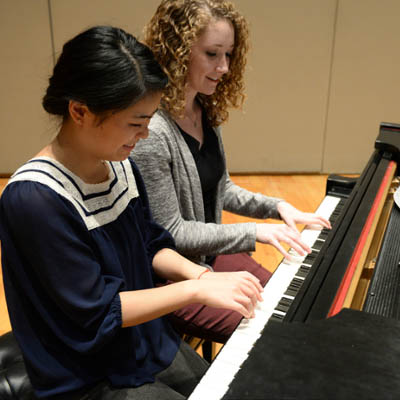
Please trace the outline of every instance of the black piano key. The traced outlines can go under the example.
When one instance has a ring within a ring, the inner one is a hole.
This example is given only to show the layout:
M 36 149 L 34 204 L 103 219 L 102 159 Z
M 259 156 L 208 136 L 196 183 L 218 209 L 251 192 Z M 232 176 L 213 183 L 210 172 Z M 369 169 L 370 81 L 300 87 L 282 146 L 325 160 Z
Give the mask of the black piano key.
M 285 316 L 284 315 L 276 314 L 278 313 L 273 313 L 270 318 L 270 320 L 272 320 L 278 322 L 282 322 Z
M 294 288 L 300 288 L 303 283 L 304 280 L 299 278 L 294 277 L 291 282 L 289 286 L 293 287 Z
M 311 247 L 313 250 L 320 251 L 324 243 L 324 241 L 320 240 L 317 239 L 312 245 Z
M 303 280 L 295 277 L 291 282 L 288 287 L 285 293 L 285 295 L 293 296 L 294 297 L 297 295 L 298 291 L 302 285 L 303 284 Z
M 336 222 L 337 218 L 339 217 L 342 212 L 345 203 L 344 199 L 341 199 L 331 214 L 329 218 L 329 220 L 331 223 L 331 225 Z
M 319 252 L 318 251 L 312 250 L 312 252 L 305 257 L 303 261 L 304 264 L 307 264 L 312 265 L 313 262 L 316 258 Z
M 336 207 L 331 214 L 329 218 L 329 220 L 335 221 L 339 215 L 340 215 L 341 211 L 340 207 Z
M 298 276 L 304 278 L 306 277 L 311 269 L 311 266 L 301 265 L 299 269 L 296 274 L 296 276 Z
M 286 313 L 291 305 L 292 303 L 292 299 L 286 298 L 287 297 L 282 297 L 279 302 L 275 309 L 282 312 Z
M 298 289 L 295 289 L 288 287 L 285 292 L 284 294 L 288 296 L 290 296 L 295 297 L 297 294 L 298 293 Z
M 320 233 L 318 237 L 319 240 L 326 240 L 327 237 L 330 231 L 330 230 L 331 229 L 323 228 Z
M 340 214 L 340 210 L 337 209 L 339 208 L 335 208 L 333 212 L 331 214 L 329 218 L 329 220 L 333 220 L 333 221 L 337 219 L 337 218 Z

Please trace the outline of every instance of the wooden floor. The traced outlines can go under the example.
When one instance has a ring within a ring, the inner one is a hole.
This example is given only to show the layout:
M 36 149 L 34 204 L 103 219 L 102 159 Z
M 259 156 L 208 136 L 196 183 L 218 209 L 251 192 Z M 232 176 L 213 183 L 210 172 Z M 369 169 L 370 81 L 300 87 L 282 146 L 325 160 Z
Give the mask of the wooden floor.
M 233 175 L 232 180 L 239 185 L 249 190 L 259 192 L 270 196 L 279 197 L 284 199 L 303 211 L 312 212 L 318 207 L 325 195 L 326 175 L 247 175 L 243 176 Z M 273 272 L 283 257 L 275 249 L 270 246 L 261 244 L 257 244 L 256 250 L 253 255 L 255 259 L 269 270 Z M 10 325 L 4 295 L 2 280 L 2 276 L 0 273 L 0 334 L 4 333 L 10 330 Z M 252 221 L 257 221 L 252 219 L 238 216 L 226 212 L 223 215 L 223 223 L 232 223 Z M 0 193 L 1 193 L 7 181 L 6 179 L 0 179 Z

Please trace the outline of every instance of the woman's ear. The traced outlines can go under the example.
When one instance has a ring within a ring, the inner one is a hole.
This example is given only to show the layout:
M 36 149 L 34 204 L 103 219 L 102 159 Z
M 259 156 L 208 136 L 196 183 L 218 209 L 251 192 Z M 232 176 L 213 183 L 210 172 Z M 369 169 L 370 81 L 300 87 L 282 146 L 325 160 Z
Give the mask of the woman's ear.
M 71 118 L 77 125 L 82 126 L 86 122 L 88 118 L 92 119 L 94 115 L 88 108 L 85 104 L 78 102 L 74 100 L 70 100 L 69 103 L 69 113 Z

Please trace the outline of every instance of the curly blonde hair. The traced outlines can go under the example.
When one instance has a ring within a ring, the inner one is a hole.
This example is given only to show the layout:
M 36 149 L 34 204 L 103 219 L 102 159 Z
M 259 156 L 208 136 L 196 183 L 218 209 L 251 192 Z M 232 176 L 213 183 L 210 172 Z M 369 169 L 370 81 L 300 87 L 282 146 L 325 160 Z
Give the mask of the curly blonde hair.
M 235 35 L 235 45 L 230 61 L 229 72 L 225 74 L 212 95 L 205 95 L 198 93 L 197 97 L 202 105 L 212 126 L 218 126 L 227 120 L 229 116 L 228 107 L 238 108 L 242 106 L 245 97 L 244 92 L 244 73 L 246 62 L 246 57 L 249 47 L 249 34 L 248 25 L 245 19 L 235 8 L 231 2 L 224 0 L 162 0 L 156 12 L 144 29 L 144 39 L 146 43 L 152 50 L 157 60 L 164 69 L 169 78 L 169 82 L 162 96 L 161 107 L 170 113 L 173 118 L 182 118 L 185 105 L 185 90 L 191 49 L 193 45 L 212 20 L 227 19 L 233 24 Z

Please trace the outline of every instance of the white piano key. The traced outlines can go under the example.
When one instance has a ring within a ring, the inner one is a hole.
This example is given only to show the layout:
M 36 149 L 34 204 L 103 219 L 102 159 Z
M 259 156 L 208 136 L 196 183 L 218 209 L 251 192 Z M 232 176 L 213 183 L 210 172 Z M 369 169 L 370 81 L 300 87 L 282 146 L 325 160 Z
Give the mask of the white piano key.
M 305 229 L 301 234 L 302 241 L 304 241 L 308 246 L 312 246 L 312 245 L 317 239 L 322 229 L 317 229 L 319 230 L 313 229 Z
M 223 397 L 228 389 L 233 377 L 234 377 L 236 372 L 231 371 L 232 375 L 220 373 L 225 370 L 222 368 L 216 373 L 214 370 L 212 374 L 206 373 L 201 381 L 201 385 L 198 385 L 188 399 L 193 400 L 217 400 Z
M 237 335 L 243 335 L 247 337 L 247 341 L 250 343 L 255 341 L 259 336 L 259 334 L 260 330 L 258 330 L 253 327 L 253 329 L 249 328 L 247 325 L 240 323 L 238 327 L 236 329 L 234 333 L 234 334 L 237 333 Z M 225 343 L 225 345 L 224 348 L 226 345 Z
M 264 326 L 264 322 L 263 318 L 255 318 L 257 317 L 245 320 L 244 321 L 244 322 L 240 324 L 244 330 L 246 334 L 252 334 L 252 332 L 258 333 L 262 330 Z
M 283 262 L 287 264 L 292 264 L 299 265 L 303 261 L 306 256 L 306 255 L 303 256 L 298 254 L 297 252 L 293 250 L 289 250 L 288 254 L 289 253 L 291 257 L 291 259 L 285 258 Z
M 326 196 L 318 208 L 315 213 L 328 219 L 340 201 L 340 198 L 332 196 Z
M 248 356 L 248 352 L 232 347 L 229 352 L 227 351 L 222 352 L 218 354 L 218 358 L 220 363 L 236 365 L 240 366 L 247 357 Z
M 228 347 L 223 351 L 228 352 L 229 352 L 230 347 L 234 347 L 235 348 L 240 349 L 240 351 L 247 352 L 252 349 L 252 342 L 253 341 L 249 340 L 249 335 L 245 334 L 236 330 L 234 335 L 233 333 L 229 340 L 229 342 L 223 347 Z

